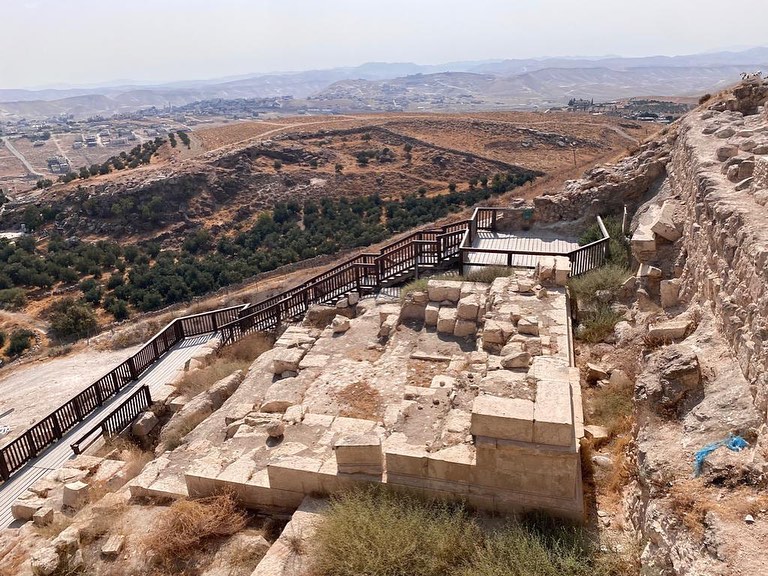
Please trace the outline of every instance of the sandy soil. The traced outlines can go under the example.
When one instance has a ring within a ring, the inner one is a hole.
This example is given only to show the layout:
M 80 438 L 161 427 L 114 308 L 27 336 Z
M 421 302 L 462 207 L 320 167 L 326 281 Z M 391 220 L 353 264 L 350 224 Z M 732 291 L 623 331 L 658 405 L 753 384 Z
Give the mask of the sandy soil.
M 5 369 L 0 376 L 0 426 L 4 425 L 11 428 L 10 433 L 1 439 L 0 443 L 5 444 L 95 381 L 138 350 L 139 346 L 116 351 L 98 351 L 92 348 L 88 348 L 65 357 L 39 361 L 14 368 Z

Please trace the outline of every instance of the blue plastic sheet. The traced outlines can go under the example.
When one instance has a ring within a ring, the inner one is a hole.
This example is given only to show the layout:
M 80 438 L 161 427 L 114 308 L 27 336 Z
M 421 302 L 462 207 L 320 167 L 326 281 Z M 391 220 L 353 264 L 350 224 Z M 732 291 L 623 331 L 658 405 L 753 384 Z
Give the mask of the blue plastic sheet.
M 731 435 L 729 438 L 716 442 L 707 445 L 695 453 L 694 476 L 698 477 L 701 473 L 704 462 L 707 456 L 719 448 L 723 446 L 734 452 L 739 452 L 750 444 L 740 436 Z

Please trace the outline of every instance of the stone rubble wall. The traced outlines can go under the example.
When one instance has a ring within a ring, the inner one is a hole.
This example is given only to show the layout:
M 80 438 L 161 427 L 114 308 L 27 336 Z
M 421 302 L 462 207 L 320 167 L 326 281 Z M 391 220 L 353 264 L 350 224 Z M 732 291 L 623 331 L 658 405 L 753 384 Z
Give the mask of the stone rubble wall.
M 768 346 L 763 345 L 768 339 L 768 216 L 758 202 L 761 193 L 766 193 L 766 183 L 758 179 L 749 190 L 738 190 L 721 171 L 721 164 L 717 157 L 717 149 L 724 140 L 707 136 L 710 113 L 689 116 L 682 124 L 679 143 L 673 151 L 670 167 L 670 177 L 673 188 L 681 197 L 686 210 L 682 259 L 685 264 L 681 279 L 681 297 L 691 303 L 705 303 L 711 307 L 719 321 L 719 327 L 729 344 L 745 376 L 752 385 L 752 393 L 756 404 L 764 415 L 768 401 Z M 743 121 L 738 113 L 723 112 L 719 115 L 730 114 L 728 124 L 734 125 L 734 135 L 741 131 Z M 768 156 L 757 156 L 758 178 L 768 163 Z M 768 122 L 764 122 L 763 136 L 768 143 Z

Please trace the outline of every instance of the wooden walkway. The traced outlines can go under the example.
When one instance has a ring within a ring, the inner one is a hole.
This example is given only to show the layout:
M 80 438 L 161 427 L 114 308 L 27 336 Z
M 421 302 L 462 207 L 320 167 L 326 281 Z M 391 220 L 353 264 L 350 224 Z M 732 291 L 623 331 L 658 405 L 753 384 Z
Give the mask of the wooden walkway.
M 12 503 L 36 481 L 62 466 L 69 460 L 75 458 L 70 444 L 95 425 L 142 385 L 148 384 L 153 395 L 173 377 L 175 372 L 184 366 L 185 362 L 198 353 L 201 349 L 215 334 L 207 334 L 183 340 L 172 348 L 160 361 L 145 372 L 142 377 L 128 385 L 76 427 L 69 431 L 62 439 L 18 471 L 11 479 L 0 486 L 0 529 L 6 528 L 14 522 L 11 512 Z
M 508 260 L 507 252 L 550 252 L 564 255 L 579 247 L 577 239 L 560 236 L 543 234 L 539 232 L 532 232 L 519 231 L 514 234 L 497 232 L 488 230 L 478 230 L 472 246 L 474 248 L 505 251 L 505 253 L 485 253 L 469 252 L 466 257 L 465 265 L 470 267 L 474 264 L 507 266 Z M 539 257 L 534 255 L 514 254 L 512 258 L 512 266 L 518 267 L 531 268 L 535 267 Z

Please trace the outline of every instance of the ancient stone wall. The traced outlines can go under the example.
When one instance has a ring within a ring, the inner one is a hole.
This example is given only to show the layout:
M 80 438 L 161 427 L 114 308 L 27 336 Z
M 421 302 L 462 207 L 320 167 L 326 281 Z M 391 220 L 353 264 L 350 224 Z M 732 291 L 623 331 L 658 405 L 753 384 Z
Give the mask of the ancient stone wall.
M 744 133 L 743 139 L 754 136 L 755 131 L 746 128 L 739 112 L 708 112 L 690 115 L 682 124 L 679 142 L 674 148 L 669 169 L 673 190 L 682 198 L 686 211 L 681 262 L 684 266 L 682 275 L 681 296 L 690 302 L 700 302 L 711 306 L 719 322 L 719 327 L 731 347 L 745 377 L 751 382 L 754 401 L 764 415 L 768 399 L 768 347 L 763 344 L 768 338 L 768 217 L 759 201 L 765 185 L 759 179 L 746 189 L 740 189 L 740 184 L 731 182 L 723 171 L 718 149 L 724 144 L 724 138 L 716 135 Z M 765 156 L 757 156 L 758 178 L 766 161 Z M 757 134 L 763 134 L 768 141 L 768 125 L 764 125 Z M 709 135 L 714 128 L 715 138 Z M 718 124 L 718 116 L 725 116 Z

